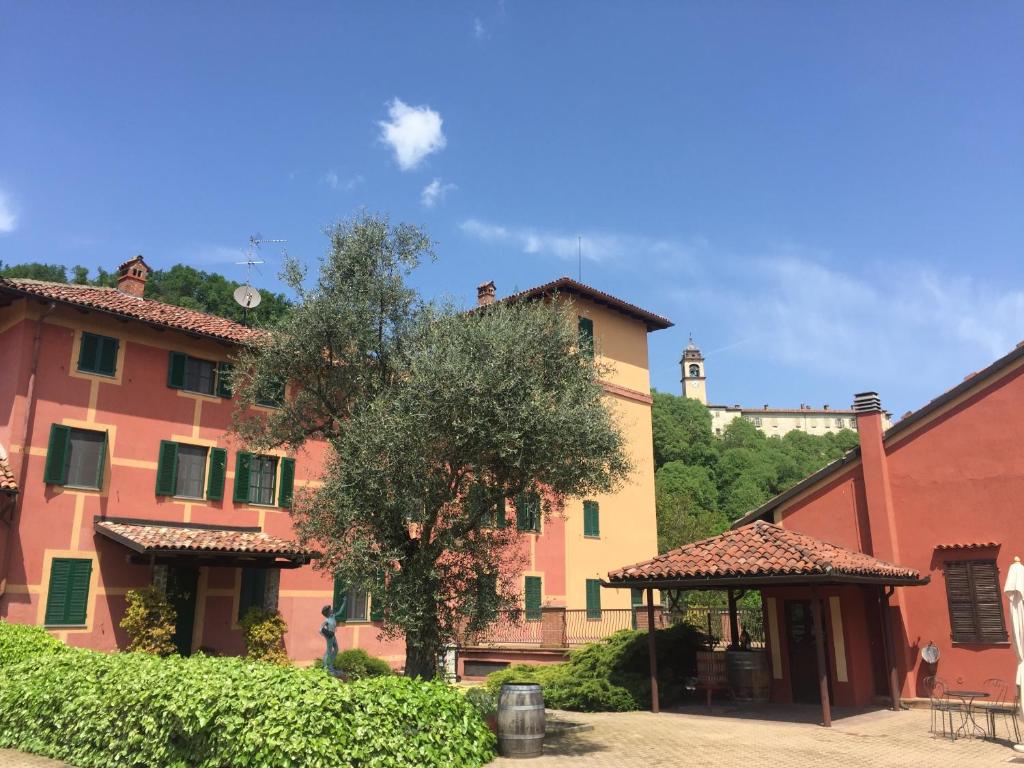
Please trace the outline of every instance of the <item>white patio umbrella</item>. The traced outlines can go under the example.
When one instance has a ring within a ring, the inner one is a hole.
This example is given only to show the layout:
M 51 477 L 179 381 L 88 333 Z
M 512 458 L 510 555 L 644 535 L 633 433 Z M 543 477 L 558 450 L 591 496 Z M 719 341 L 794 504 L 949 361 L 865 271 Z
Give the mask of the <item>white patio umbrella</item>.
M 1013 640 L 1017 656 L 1018 662 L 1015 681 L 1018 686 L 1024 686 L 1024 566 L 1021 562 L 1020 557 L 1015 557 L 1014 562 L 1009 569 L 1004 587 L 1004 591 L 1009 601 Z M 1016 745 L 1015 750 L 1024 752 L 1024 745 Z

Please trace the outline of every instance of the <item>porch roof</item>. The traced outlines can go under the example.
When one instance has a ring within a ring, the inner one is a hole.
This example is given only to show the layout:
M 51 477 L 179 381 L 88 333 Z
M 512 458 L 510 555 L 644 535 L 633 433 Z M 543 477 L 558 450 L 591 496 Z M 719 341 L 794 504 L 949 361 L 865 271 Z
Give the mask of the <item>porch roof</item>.
M 256 566 L 297 567 L 307 563 L 318 554 L 303 547 L 296 542 L 269 535 L 257 527 L 220 526 L 126 518 L 96 517 L 94 521 L 94 530 L 99 534 L 128 548 L 145 562 L 189 558 L 203 558 L 205 564 L 231 566 L 250 564 Z
M 649 560 L 610 572 L 605 585 L 611 587 L 647 587 L 681 589 L 715 589 L 812 584 L 854 583 L 884 585 L 915 585 L 927 583 L 929 579 L 913 569 L 902 567 L 761 520 L 749 525 L 672 550 Z

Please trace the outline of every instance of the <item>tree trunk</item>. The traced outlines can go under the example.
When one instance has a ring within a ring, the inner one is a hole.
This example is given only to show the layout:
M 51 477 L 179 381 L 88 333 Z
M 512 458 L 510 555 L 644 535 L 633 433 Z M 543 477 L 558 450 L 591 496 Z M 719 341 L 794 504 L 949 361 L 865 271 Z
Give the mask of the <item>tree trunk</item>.
M 436 649 L 433 643 L 424 642 L 420 639 L 415 639 L 407 634 L 406 645 L 405 676 L 410 677 L 419 677 L 425 680 L 433 680 L 436 670 Z

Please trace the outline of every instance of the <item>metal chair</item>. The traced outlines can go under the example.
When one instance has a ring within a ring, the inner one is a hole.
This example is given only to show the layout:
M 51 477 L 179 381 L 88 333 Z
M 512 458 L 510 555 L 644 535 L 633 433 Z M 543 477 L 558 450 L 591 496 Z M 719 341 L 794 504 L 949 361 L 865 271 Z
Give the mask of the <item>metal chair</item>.
M 946 723 L 947 717 L 949 722 L 949 735 L 952 740 L 956 740 L 956 729 L 953 723 L 953 714 L 956 713 L 963 717 L 965 712 L 964 706 L 961 702 L 950 700 L 946 693 L 947 687 L 944 681 L 940 678 L 932 676 L 924 679 L 923 684 L 928 696 L 930 704 L 930 732 L 935 733 L 935 721 L 937 715 L 942 729 L 942 735 L 946 737 Z
M 1010 736 L 1010 723 L 1013 727 L 1013 734 L 1016 743 L 1021 743 L 1021 737 L 1018 716 L 1020 709 L 1020 695 L 1015 684 L 1013 700 L 1007 701 L 1010 684 L 999 678 L 991 678 L 984 682 L 985 688 L 992 691 L 991 704 L 985 707 L 986 717 L 988 721 L 991 738 L 996 739 L 996 717 L 1003 717 L 1004 724 L 1008 719 L 1007 730 L 1008 739 Z

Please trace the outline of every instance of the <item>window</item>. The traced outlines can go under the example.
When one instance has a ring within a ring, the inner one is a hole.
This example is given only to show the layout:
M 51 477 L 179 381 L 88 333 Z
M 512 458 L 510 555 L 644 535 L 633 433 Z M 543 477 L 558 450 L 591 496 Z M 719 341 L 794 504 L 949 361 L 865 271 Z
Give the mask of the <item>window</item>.
M 48 626 L 71 626 L 84 625 L 86 621 L 92 565 L 92 559 L 54 558 L 51 567 L 44 624 Z
M 236 457 L 236 463 L 233 499 L 236 503 L 248 503 L 266 505 L 274 505 L 275 483 L 278 464 L 281 468 L 277 502 L 280 507 L 291 507 L 294 484 L 295 460 L 291 458 L 282 458 L 239 452 Z
M 264 407 L 275 408 L 280 408 L 285 398 L 285 391 L 286 387 L 284 382 L 273 382 L 266 391 L 261 392 L 256 398 L 256 404 Z
M 231 397 L 231 365 L 227 363 L 216 363 L 191 357 L 181 352 L 169 352 L 168 387 L 212 396 Z
M 594 339 L 593 320 L 579 315 L 578 322 L 578 330 L 579 348 L 580 354 L 593 358 L 594 356 Z
M 506 527 L 504 500 L 490 503 L 486 497 L 486 490 L 481 484 L 475 483 L 469 489 L 466 502 L 467 513 L 471 514 L 482 512 L 480 519 L 482 527 L 502 529 Z
M 977 560 L 946 561 L 944 569 L 952 638 L 954 642 L 971 643 L 1003 643 L 1008 639 L 1004 618 L 997 566 L 995 560 Z
M 583 516 L 584 536 L 596 538 L 600 536 L 599 516 L 599 506 L 597 501 L 583 501 Z
M 844 420 L 841 418 L 836 418 L 835 421 L 835 426 L 840 429 L 843 428 L 844 424 Z
M 172 441 L 161 441 L 158 458 L 156 485 L 156 496 L 175 496 L 199 499 L 203 498 L 203 483 L 206 479 L 206 498 L 210 500 L 222 500 L 228 454 L 225 449 L 176 443 Z M 207 473 L 207 457 L 209 457 L 209 472 Z
M 367 621 L 370 596 L 367 590 L 356 587 L 351 587 L 344 582 L 339 575 L 335 575 L 334 582 L 333 601 L 332 606 L 335 612 L 341 611 L 340 621 Z
M 267 581 L 267 568 L 243 568 L 241 582 L 239 599 L 238 620 L 242 620 L 251 608 L 263 608 L 265 600 Z
M 601 619 L 602 615 L 601 604 L 601 583 L 599 579 L 586 579 L 586 615 L 588 619 Z
M 253 456 L 251 460 L 249 479 L 249 502 L 255 504 L 272 505 L 274 501 L 274 494 L 276 477 L 277 461 L 276 457 L 260 456 Z
M 107 442 L 107 432 L 75 429 L 63 425 L 53 424 L 51 430 L 44 473 L 44 483 L 98 489 L 102 484 Z
M 700 368 L 698 364 L 691 364 L 689 367 L 689 377 L 700 377 Z
M 208 451 L 205 447 L 188 445 L 180 445 L 178 451 L 178 462 L 175 495 L 194 498 L 201 498 L 203 494 L 203 485 Z
M 516 507 L 517 529 L 521 531 L 540 532 L 541 503 L 539 495 L 534 492 L 526 492 L 519 495 L 516 500 Z
M 753 421 L 755 426 L 758 427 L 762 426 L 762 421 L 761 417 L 754 417 Z
M 115 376 L 116 366 L 119 343 L 118 339 L 85 332 L 81 334 L 80 351 L 77 367 L 79 371 L 107 376 Z
M 524 580 L 525 617 L 527 621 L 539 621 L 541 617 L 542 589 L 542 581 L 541 577 L 533 576 L 526 576 Z

